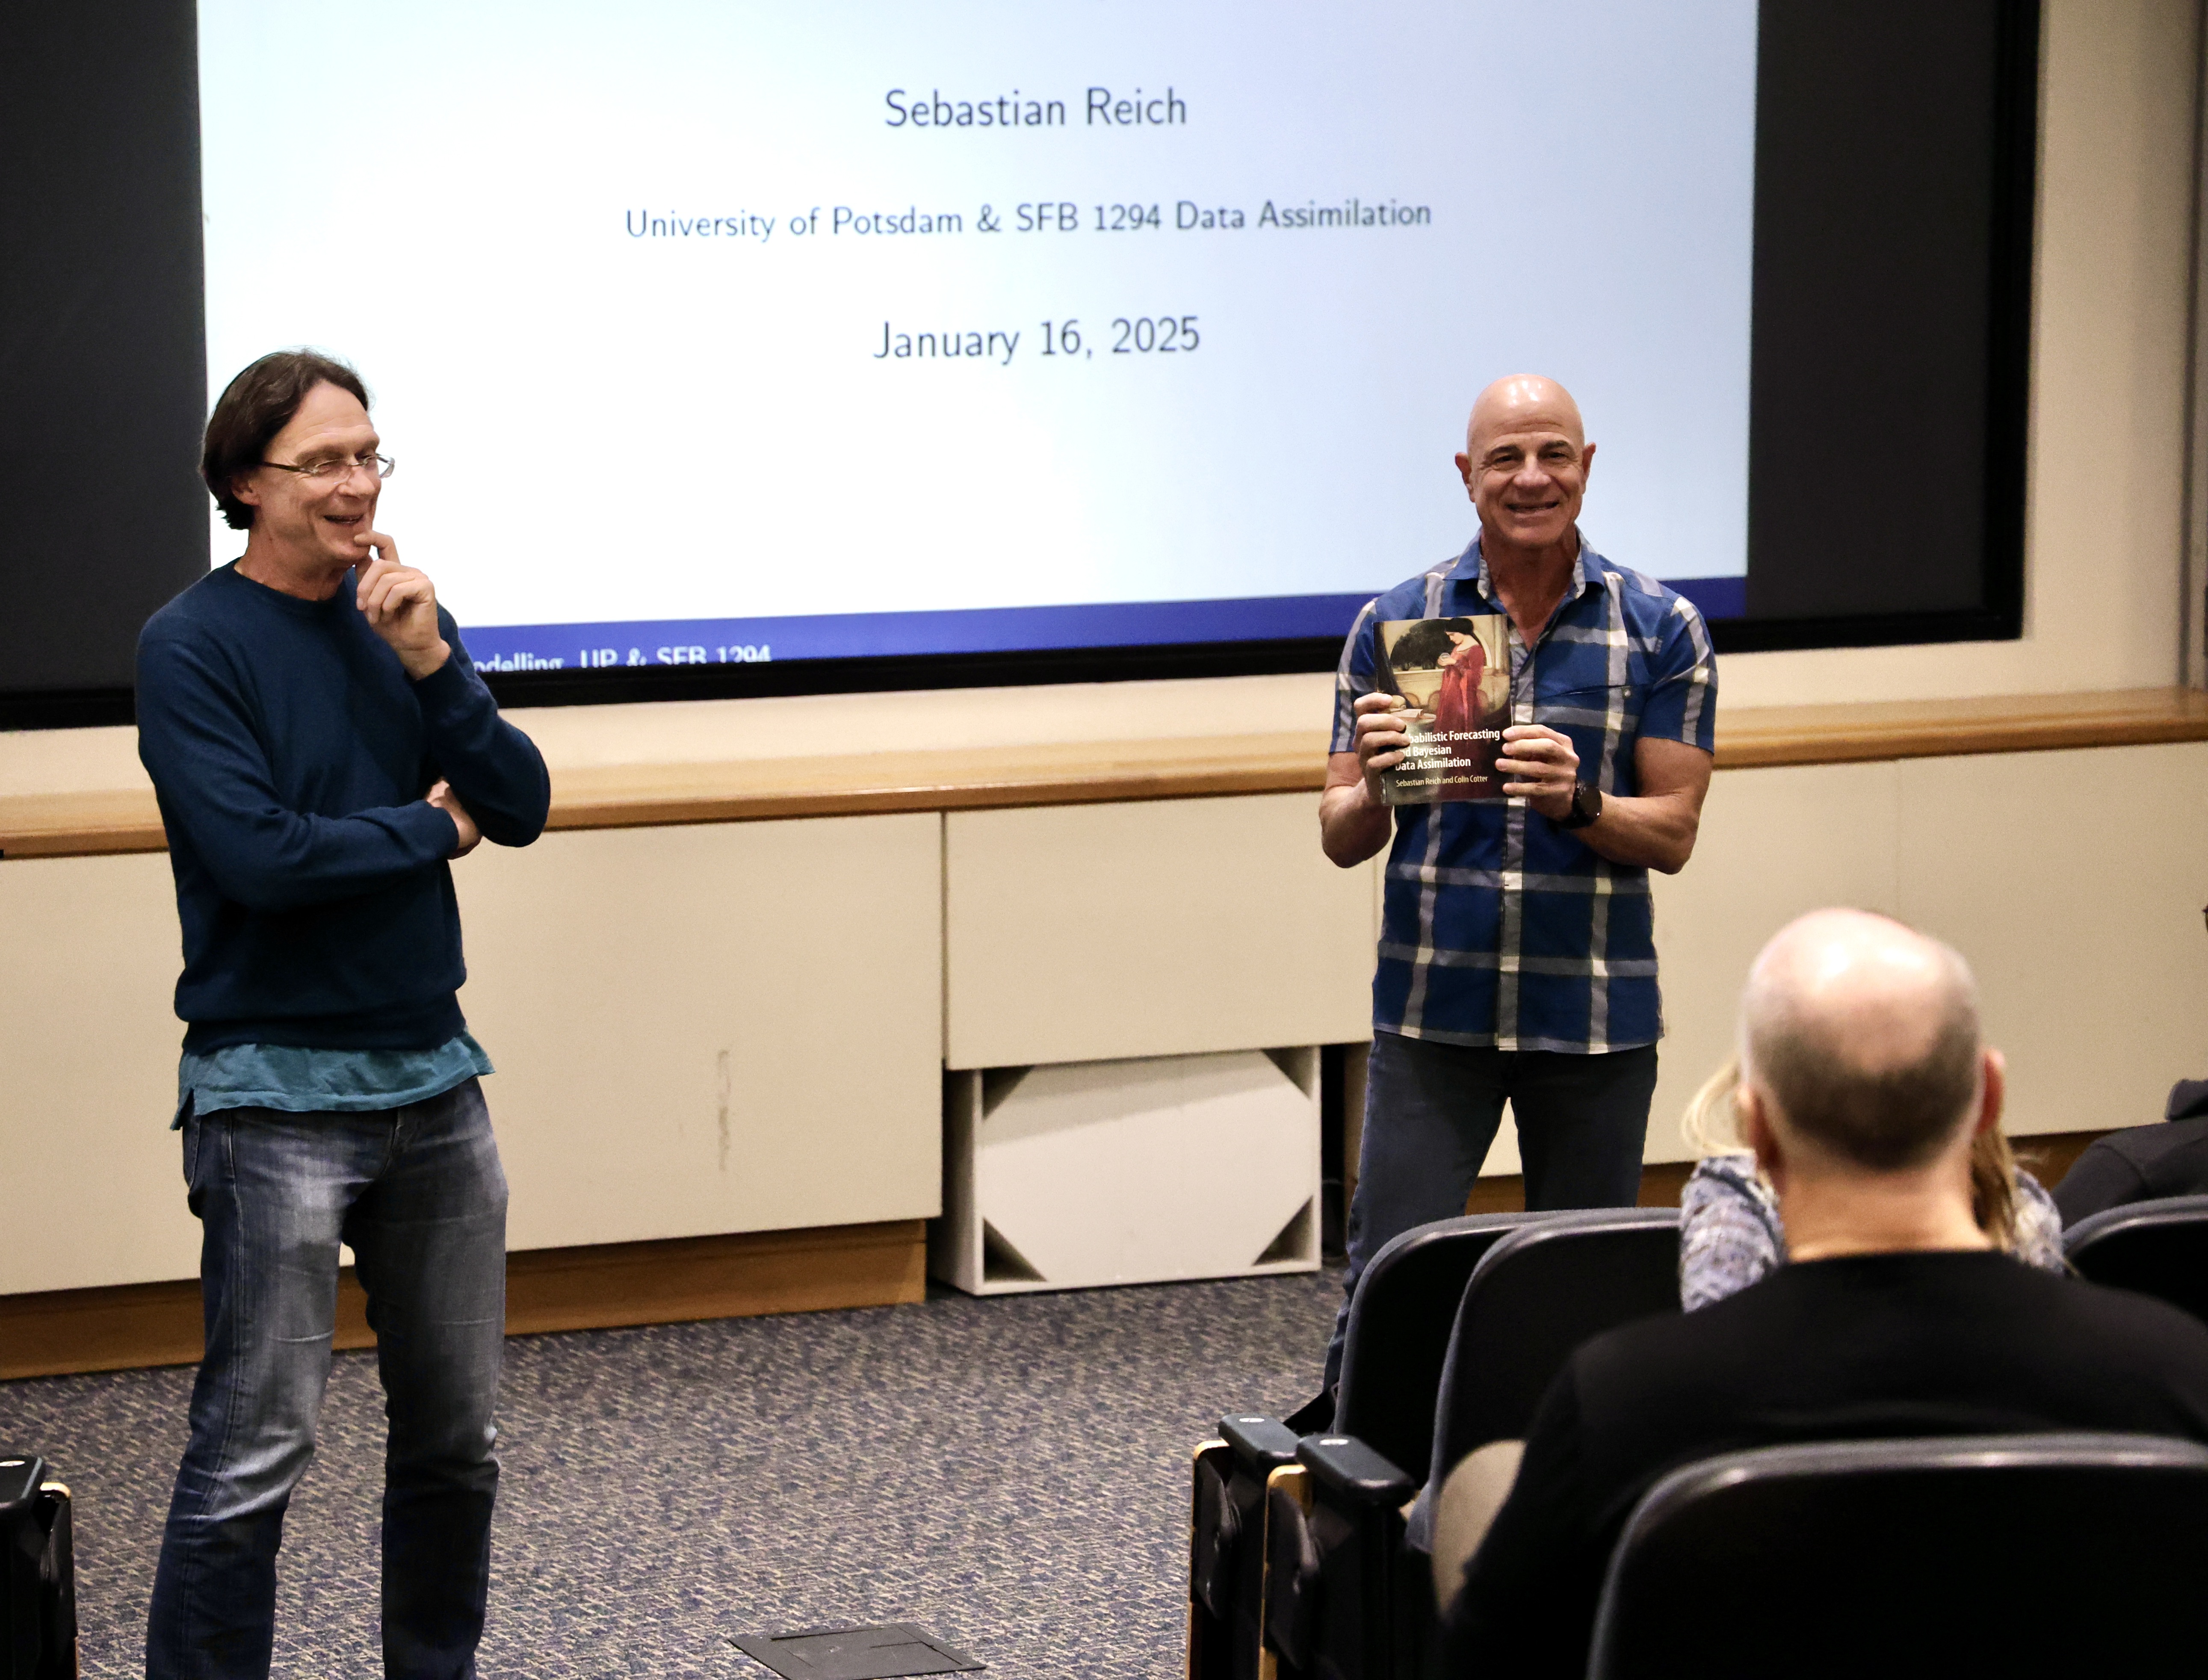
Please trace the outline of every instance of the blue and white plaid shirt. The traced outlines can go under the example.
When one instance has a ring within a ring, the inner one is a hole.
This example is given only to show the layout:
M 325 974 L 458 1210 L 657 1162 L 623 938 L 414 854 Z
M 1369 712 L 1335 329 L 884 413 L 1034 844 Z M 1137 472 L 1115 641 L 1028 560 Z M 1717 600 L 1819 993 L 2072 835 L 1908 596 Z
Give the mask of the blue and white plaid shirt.
M 1468 1047 L 1593 1053 L 1650 1045 L 1663 1033 L 1647 870 L 1605 861 L 1581 839 L 1515 799 L 1396 807 L 1373 993 L 1375 1029 Z M 1575 585 L 1530 649 L 1504 615 L 1511 661 L 1512 723 L 1544 724 L 1569 736 L 1581 759 L 1580 779 L 1622 796 L 1636 793 L 1634 744 L 1647 735 L 1713 749 L 1717 673 L 1707 626 L 1693 604 L 1647 577 L 1607 562 L 1581 540 Z M 1353 751 L 1355 699 L 1375 689 L 1378 625 L 1403 620 L 1503 614 L 1474 538 L 1463 555 L 1380 596 L 1360 611 L 1338 665 L 1332 751 Z

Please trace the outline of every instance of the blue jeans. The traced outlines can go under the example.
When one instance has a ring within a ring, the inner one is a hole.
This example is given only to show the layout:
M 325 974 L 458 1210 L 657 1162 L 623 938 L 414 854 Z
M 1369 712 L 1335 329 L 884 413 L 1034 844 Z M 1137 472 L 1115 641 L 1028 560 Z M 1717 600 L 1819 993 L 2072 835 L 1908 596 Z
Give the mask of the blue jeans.
M 1512 1107 L 1524 1169 L 1526 1208 L 1531 1212 L 1634 1205 L 1638 1202 L 1646 1128 L 1658 1068 L 1655 1046 L 1597 1054 L 1506 1051 L 1456 1046 L 1376 1031 L 1369 1065 L 1359 1175 L 1347 1228 L 1345 1295 L 1327 1352 L 1324 1383 L 1330 1392 L 1339 1379 L 1351 1297 L 1367 1263 L 1393 1238 L 1421 1224 L 1461 1215 L 1497 1132 L 1506 1099 Z
M 185 1118 L 183 1151 L 190 1209 L 201 1220 L 205 1352 L 190 1402 L 189 1444 L 177 1479 L 154 1583 L 146 1659 L 149 1680 L 223 1680 L 270 1673 L 278 1550 L 289 1496 L 309 1462 L 331 1358 L 340 1241 L 352 1247 L 375 1331 L 389 1425 L 383 1507 L 381 1629 L 386 1675 L 423 1680 L 471 1677 L 486 1605 L 490 1524 L 498 1473 L 492 1418 L 503 1347 L 507 1187 L 479 1085 L 472 1079 L 439 1097 L 389 1110 L 356 1113 L 237 1108 Z

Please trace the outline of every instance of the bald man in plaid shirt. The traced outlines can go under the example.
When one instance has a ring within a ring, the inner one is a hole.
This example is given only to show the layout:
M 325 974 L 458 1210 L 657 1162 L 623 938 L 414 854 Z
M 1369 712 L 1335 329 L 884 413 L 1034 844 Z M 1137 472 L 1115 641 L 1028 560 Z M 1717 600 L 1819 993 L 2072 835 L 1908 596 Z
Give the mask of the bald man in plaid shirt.
M 1479 516 L 1479 531 L 1462 555 L 1380 596 L 1359 614 L 1339 665 L 1332 750 L 1320 813 L 1324 851 L 1347 868 L 1389 845 L 1360 1172 L 1348 1227 L 1348 1293 L 1373 1254 L 1401 1231 L 1461 1212 L 1509 1101 L 1518 1130 L 1529 1210 L 1635 1203 L 1661 1025 L 1647 871 L 1678 872 L 1690 857 L 1712 771 L 1716 674 L 1707 626 L 1692 603 L 1646 576 L 1610 563 L 1582 541 L 1576 523 L 1593 454 L 1572 397 L 1552 380 L 1515 375 L 1480 393 L 1457 465 Z M 1503 733 L 1504 801 L 1386 807 L 1380 778 L 1407 747 L 1398 696 L 1377 691 L 1379 626 L 1401 620 L 1491 615 L 1506 619 L 1512 723 Z M 1326 1359 L 1329 1395 L 1338 1378 L 1347 1298 Z

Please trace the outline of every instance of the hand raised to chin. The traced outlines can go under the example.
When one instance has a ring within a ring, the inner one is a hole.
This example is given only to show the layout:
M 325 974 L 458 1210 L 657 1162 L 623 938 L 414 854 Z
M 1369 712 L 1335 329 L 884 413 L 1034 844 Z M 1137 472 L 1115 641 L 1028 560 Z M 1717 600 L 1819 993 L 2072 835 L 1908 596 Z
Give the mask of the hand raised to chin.
M 423 573 L 401 564 L 393 540 L 377 531 L 357 532 L 352 539 L 361 552 L 355 567 L 357 604 L 370 627 L 395 651 L 410 678 L 418 681 L 441 669 L 452 654 L 440 631 L 434 586 Z

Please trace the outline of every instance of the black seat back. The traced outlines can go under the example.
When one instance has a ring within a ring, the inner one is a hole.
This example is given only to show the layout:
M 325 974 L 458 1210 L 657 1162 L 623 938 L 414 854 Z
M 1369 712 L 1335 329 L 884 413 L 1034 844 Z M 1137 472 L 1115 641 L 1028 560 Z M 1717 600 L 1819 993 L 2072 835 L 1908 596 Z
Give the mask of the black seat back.
M 2138 1202 L 2109 1209 L 2082 1220 L 2063 1233 L 2066 1256 L 2081 1275 L 2091 1281 L 2157 1296 L 2208 1323 L 2208 1196 L 2198 1195 Z
M 1635 1208 L 1548 1215 L 1497 1241 L 1473 1271 L 1459 1305 L 1441 1380 L 1428 1475 L 1435 1485 L 1465 1455 L 1489 1441 L 1523 1437 L 1543 1393 L 1575 1348 L 1594 1335 L 1637 1318 L 1678 1309 L 1678 1210 Z
M 1629 1680 L 1691 1671 L 1701 1680 L 1784 1673 L 1794 1677 L 1943 1674 L 2199 1675 L 2208 1641 L 2208 1449 L 2146 1436 L 2047 1434 L 1785 1446 L 1731 1455 L 1674 1471 L 1639 1502 L 1612 1556 L 1595 1626 L 1589 1680 Z M 2018 1595 L 2051 1567 L 2059 1570 L 2060 1591 Z
M 1401 1233 L 1380 1250 L 1360 1278 L 1351 1306 L 1332 1433 L 1353 1436 L 1416 1479 L 1423 1476 L 1431 1455 L 1436 1398 L 1457 1308 L 1473 1270 L 1500 1239 L 1546 1215 L 1513 1213 L 1469 1215 L 1432 1222 Z

